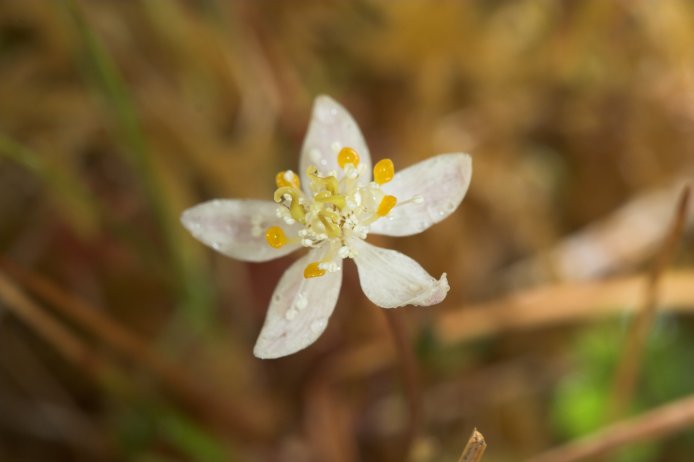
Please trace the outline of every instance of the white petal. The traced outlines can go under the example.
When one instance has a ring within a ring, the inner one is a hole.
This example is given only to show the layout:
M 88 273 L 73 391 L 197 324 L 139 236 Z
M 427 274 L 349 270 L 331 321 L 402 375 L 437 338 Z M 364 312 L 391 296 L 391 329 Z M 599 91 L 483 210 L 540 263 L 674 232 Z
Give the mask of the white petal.
M 366 174 L 360 177 L 360 184 L 367 184 L 371 178 L 371 158 L 362 134 L 357 124 L 347 110 L 331 98 L 323 95 L 317 97 L 314 103 L 311 119 L 302 149 L 299 168 L 303 187 L 307 189 L 309 184 L 305 169 L 312 165 L 316 167 L 322 175 L 327 175 L 330 171 L 334 171 L 341 175 L 342 171 L 337 162 L 337 155 L 341 148 L 350 147 L 356 150 L 360 157 L 360 165 L 364 165 Z
M 340 259 L 338 271 L 326 273 L 324 276 L 307 279 L 303 276 L 304 269 L 309 263 L 320 260 L 328 246 L 313 250 L 293 264 L 282 276 L 273 294 L 264 325 L 254 348 L 254 355 L 260 358 L 275 358 L 289 355 L 310 345 L 323 333 L 336 304 L 342 280 L 342 264 Z
M 408 305 L 428 306 L 439 303 L 446 297 L 449 287 L 445 272 L 438 281 L 427 273 L 416 261 L 397 251 L 376 247 L 359 239 L 353 239 L 349 244 L 356 253 L 354 259 L 358 269 L 359 278 L 363 291 L 372 302 L 384 308 L 393 308 Z
M 181 216 L 181 222 L 191 233 L 194 237 L 205 244 L 226 255 L 243 261 L 262 262 L 283 256 L 298 248 L 300 244 L 288 244 L 278 249 L 272 247 L 265 241 L 265 231 L 271 226 L 281 226 L 288 238 L 296 236 L 298 229 L 296 224 L 291 226 L 287 225 L 284 221 L 276 216 L 277 204 L 269 201 L 253 200 L 214 200 L 203 203 L 188 209 Z
M 421 197 L 421 203 L 412 202 L 395 207 L 387 216 L 378 220 L 371 225 L 369 232 L 392 236 L 405 236 L 419 233 L 449 216 L 459 206 L 466 193 L 472 176 L 472 162 L 469 155 L 461 153 L 442 154 L 420 162 L 396 173 L 392 181 L 383 185 L 382 190 L 387 194 L 395 196 L 399 203 L 415 197 Z

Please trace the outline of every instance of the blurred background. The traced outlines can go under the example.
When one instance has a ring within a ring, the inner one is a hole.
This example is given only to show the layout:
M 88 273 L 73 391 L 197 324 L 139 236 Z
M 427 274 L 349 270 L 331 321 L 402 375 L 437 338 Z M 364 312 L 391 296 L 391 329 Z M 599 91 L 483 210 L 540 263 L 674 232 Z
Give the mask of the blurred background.
M 271 198 L 275 172 L 296 167 L 314 96 L 325 92 L 344 104 L 359 123 L 375 160 L 390 156 L 398 169 L 440 152 L 466 151 L 473 156 L 474 174 L 466 199 L 451 217 L 421 235 L 405 238 L 368 237 L 371 242 L 407 253 L 435 276 L 447 271 L 452 291 L 440 306 L 395 311 L 417 356 L 423 407 L 410 461 L 457 461 L 474 426 L 488 439 L 485 461 L 516 461 L 599 430 L 615 418 L 639 414 L 694 392 L 694 245 L 692 211 L 660 282 L 655 318 L 649 327 L 633 395 L 619 416 L 611 415 L 615 375 L 634 313 L 646 304 L 645 279 L 675 211 L 678 195 L 694 171 L 694 5 L 684 0 L 642 1 L 355 1 L 59 1 L 0 1 L 0 461 L 402 461 L 408 422 L 407 385 L 383 313 L 362 295 L 353 265 L 348 264 L 338 306 L 325 334 L 310 348 L 284 359 L 263 361 L 251 355 L 274 286 L 294 256 L 263 264 L 245 264 L 219 255 L 189 237 L 177 220 L 184 208 L 215 197 Z M 689 461 L 694 453 L 694 432 L 678 429 L 654 441 L 635 441 L 603 461 Z

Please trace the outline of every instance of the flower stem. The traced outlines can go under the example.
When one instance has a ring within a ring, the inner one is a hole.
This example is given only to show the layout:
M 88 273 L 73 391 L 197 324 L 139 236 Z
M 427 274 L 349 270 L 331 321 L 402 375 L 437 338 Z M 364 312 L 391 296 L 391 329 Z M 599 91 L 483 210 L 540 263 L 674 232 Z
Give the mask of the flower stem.
M 412 346 L 407 337 L 407 333 L 401 321 L 393 310 L 383 309 L 384 313 L 396 347 L 400 361 L 403 384 L 409 410 L 409 418 L 405 436 L 405 440 L 402 446 L 403 454 L 398 460 L 408 460 L 414 442 L 421 428 L 421 416 L 422 406 L 417 361 Z

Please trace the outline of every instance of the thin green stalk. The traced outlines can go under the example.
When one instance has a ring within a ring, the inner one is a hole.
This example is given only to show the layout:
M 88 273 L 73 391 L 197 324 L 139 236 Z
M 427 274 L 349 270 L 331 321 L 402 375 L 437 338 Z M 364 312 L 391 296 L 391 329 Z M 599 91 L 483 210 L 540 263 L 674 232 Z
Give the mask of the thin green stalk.
M 131 161 L 138 175 L 168 253 L 174 277 L 173 285 L 179 292 L 179 297 L 190 321 L 198 328 L 206 324 L 210 317 L 210 291 L 199 265 L 195 265 L 185 251 L 185 247 L 181 241 L 181 233 L 178 221 L 170 211 L 160 180 L 154 167 L 150 148 L 141 126 L 135 105 L 118 69 L 85 19 L 75 0 L 64 0 L 64 4 L 74 22 L 82 46 L 87 69 L 114 117 L 119 138 L 130 155 Z
M 90 224 L 100 222 L 104 224 L 110 233 L 135 249 L 142 262 L 151 270 L 159 274 L 165 268 L 155 256 L 152 247 L 139 235 L 111 214 L 109 208 L 102 205 L 78 177 L 52 163 L 47 161 L 34 151 L 19 143 L 4 134 L 0 133 L 0 156 L 23 167 L 32 173 L 48 188 L 51 195 L 62 199 L 73 215 Z
M 95 221 L 98 214 L 98 210 L 89 193 L 82 183 L 67 171 L 51 165 L 34 152 L 4 134 L 0 132 L 0 156 L 22 166 L 34 174 L 57 194 L 61 196 L 72 206 L 78 207 L 77 213 L 84 217 L 91 223 Z

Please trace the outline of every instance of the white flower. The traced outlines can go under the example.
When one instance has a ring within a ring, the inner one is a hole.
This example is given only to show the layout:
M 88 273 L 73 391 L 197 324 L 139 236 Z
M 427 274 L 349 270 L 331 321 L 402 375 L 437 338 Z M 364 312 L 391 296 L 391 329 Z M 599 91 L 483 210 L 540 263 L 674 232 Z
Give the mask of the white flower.
M 259 358 L 275 358 L 291 354 L 308 346 L 321 335 L 336 304 L 342 280 L 342 264 L 346 257 L 355 261 L 363 291 L 372 302 L 384 308 L 412 305 L 428 306 L 442 302 L 449 289 L 445 273 L 437 280 L 426 272 L 417 262 L 401 253 L 368 244 L 365 239 L 369 233 L 393 236 L 405 236 L 419 233 L 447 217 L 458 207 L 468 188 L 472 172 L 471 159 L 467 154 L 455 153 L 438 155 L 396 173 L 391 159 L 380 160 L 372 169 L 370 154 L 357 124 L 343 107 L 326 95 L 316 98 L 300 161 L 300 177 L 291 171 L 281 172 L 276 176 L 277 189 L 273 201 L 235 199 L 210 201 L 186 210 L 181 217 L 183 225 L 199 240 L 226 255 L 245 261 L 259 262 L 281 257 L 301 247 L 308 247 L 308 253 L 290 266 L 279 282 L 272 297 L 265 322 L 253 352 Z

